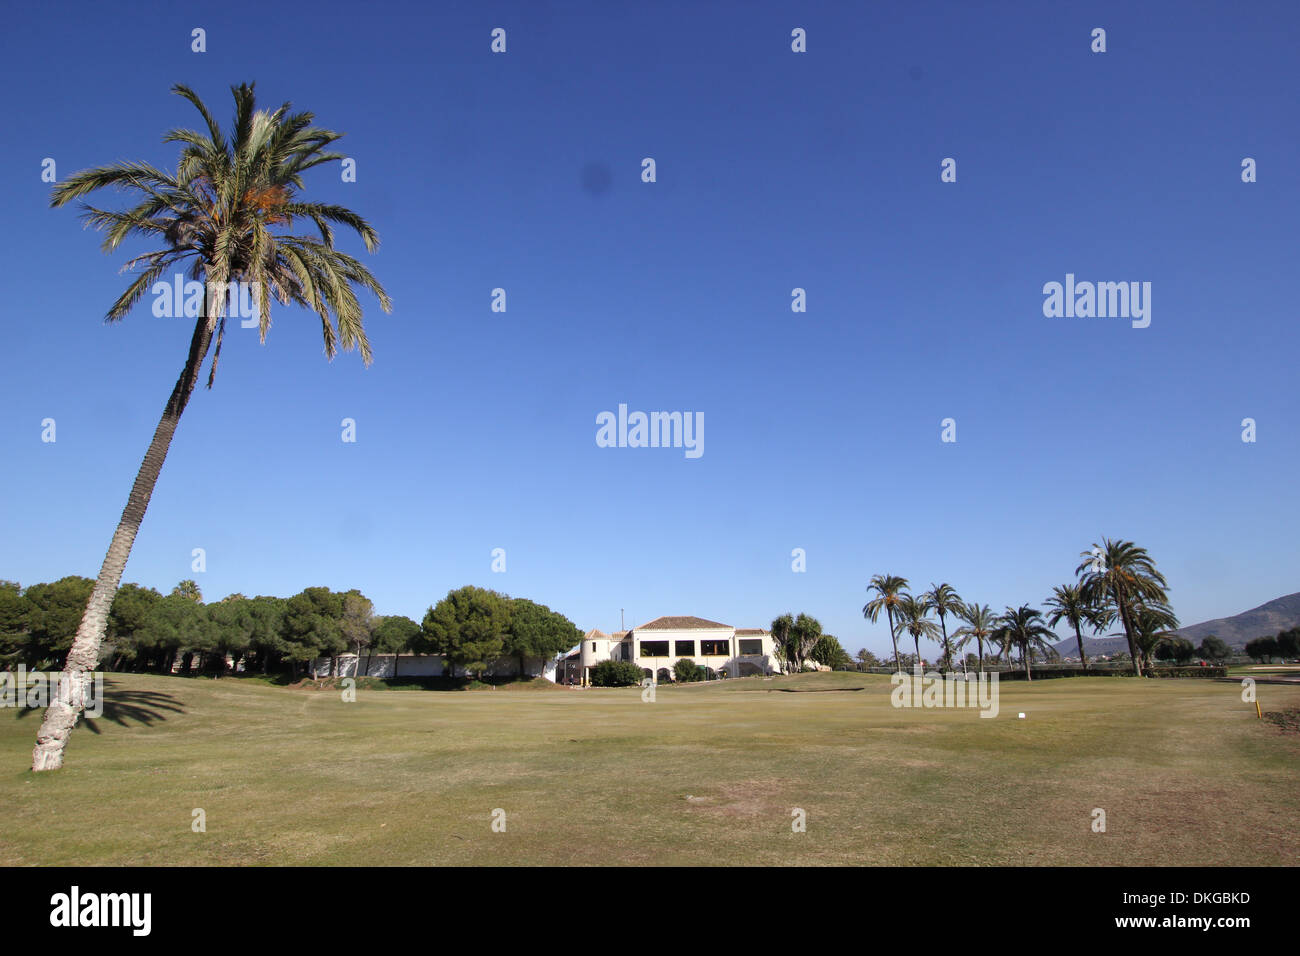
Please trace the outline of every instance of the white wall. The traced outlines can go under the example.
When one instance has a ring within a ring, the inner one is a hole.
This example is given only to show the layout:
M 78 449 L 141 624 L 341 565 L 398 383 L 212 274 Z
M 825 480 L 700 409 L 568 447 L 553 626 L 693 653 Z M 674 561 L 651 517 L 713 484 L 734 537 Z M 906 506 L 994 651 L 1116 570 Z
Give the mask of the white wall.
M 358 676 L 359 668 L 364 667 L 364 676 L 379 678 L 390 678 L 394 676 L 394 664 L 396 656 L 392 654 L 357 655 L 349 653 L 337 657 L 338 673 L 330 676 L 331 658 L 320 658 L 315 663 L 315 668 L 322 677 L 333 676 Z M 398 678 L 409 677 L 442 676 L 447 672 L 444 659 L 437 655 L 402 654 L 395 674 Z M 528 658 L 526 662 L 526 675 L 531 676 L 540 676 L 555 681 L 555 661 L 545 662 L 537 658 Z M 489 667 L 487 674 L 494 676 L 515 676 L 519 671 L 519 661 L 512 657 L 499 660 Z M 457 669 L 457 676 L 465 676 L 463 669 Z
M 358 676 L 360 666 L 365 668 L 364 677 L 388 678 L 394 676 L 394 664 L 397 654 L 363 654 L 359 658 L 353 654 L 340 655 L 337 659 L 338 674 L 330 675 L 331 660 L 327 658 L 318 659 L 314 664 L 322 676 Z M 441 676 L 444 672 L 444 659 L 435 655 L 405 655 L 400 655 L 400 665 L 396 676 Z

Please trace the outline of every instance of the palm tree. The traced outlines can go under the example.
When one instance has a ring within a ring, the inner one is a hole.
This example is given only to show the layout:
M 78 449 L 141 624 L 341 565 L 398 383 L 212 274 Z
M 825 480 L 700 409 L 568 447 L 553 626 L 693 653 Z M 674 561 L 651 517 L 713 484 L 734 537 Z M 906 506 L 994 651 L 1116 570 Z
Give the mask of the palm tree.
M 1054 587 L 1052 596 L 1044 603 L 1051 609 L 1046 619 L 1049 626 L 1055 627 L 1061 620 L 1065 620 L 1073 627 L 1082 664 L 1084 670 L 1088 670 L 1088 664 L 1082 643 L 1081 626 L 1086 623 L 1096 629 L 1097 616 L 1094 608 L 1083 599 L 1080 584 L 1066 584 Z
M 913 637 L 918 665 L 921 661 L 919 650 L 919 641 L 922 637 L 937 641 L 940 634 L 938 626 L 932 621 L 928 619 L 929 605 L 923 598 L 907 594 L 902 594 L 898 603 L 899 629 L 908 633 Z
M 870 667 L 879 666 L 879 662 L 875 657 L 873 653 L 864 648 L 860 648 L 856 655 L 856 659 L 859 665 L 859 669 L 863 667 Z
M 877 595 L 863 607 L 863 616 L 875 623 L 882 608 L 886 611 L 893 644 L 896 668 L 901 674 L 902 670 L 897 647 L 897 636 L 894 620 L 894 615 L 899 603 L 901 592 L 908 587 L 908 580 L 898 576 L 877 574 L 871 580 L 867 589 L 869 593 L 874 591 Z
M 1180 624 L 1169 605 L 1154 602 L 1136 605 L 1133 612 L 1134 641 L 1143 660 L 1143 665 L 1149 670 L 1152 666 L 1152 659 L 1157 649 L 1162 645 L 1173 640 L 1176 636 L 1173 632 Z
M 187 266 L 190 279 L 204 281 L 204 306 L 196 318 L 186 359 L 139 470 L 64 666 L 74 693 L 49 705 L 38 733 L 32 767 L 37 771 L 60 768 L 67 739 L 78 719 L 105 630 L 108 613 L 173 436 L 210 351 L 213 355 L 206 385 L 211 389 L 223 340 L 226 296 L 231 282 L 247 283 L 260 307 L 259 332 L 263 341 L 269 328 L 271 299 L 310 309 L 320 317 L 327 358 L 356 347 L 367 365 L 372 357 L 353 284 L 371 291 L 385 311 L 391 311 L 390 298 L 360 261 L 335 248 L 332 223 L 354 230 L 371 253 L 378 247 L 378 234 L 363 218 L 345 207 L 301 200 L 302 172 L 344 157 L 325 149 L 342 134 L 314 126 L 311 112 L 292 112 L 289 102 L 270 112 L 256 109 L 252 85 L 231 87 L 236 107 L 229 139 L 196 93 L 181 84 L 172 89 L 198 109 L 206 130 L 173 129 L 162 140 L 183 145 L 174 174 L 141 162 L 122 162 L 80 172 L 54 187 L 51 205 L 57 208 L 106 186 L 133 193 L 131 207 L 118 212 L 84 205 L 86 223 L 106 232 L 102 250 L 113 253 L 128 237 L 148 237 L 162 247 L 131 259 L 124 268 L 141 272 L 106 313 L 108 322 L 122 319 L 168 270 Z M 320 237 L 288 233 L 295 220 L 307 220 Z
M 1012 641 L 1006 632 L 1000 630 L 995 624 L 994 630 L 990 637 L 990 644 L 995 648 L 994 659 L 1001 666 L 1004 659 L 1007 666 L 1011 665 L 1014 661 Z M 995 622 L 999 619 L 995 617 Z
M 802 671 L 804 662 L 823 635 L 822 624 L 815 618 L 801 612 L 789 628 L 790 639 L 789 644 L 794 656 L 797 670 Z
M 1083 600 L 1111 620 L 1118 618 L 1129 645 L 1135 676 L 1141 676 L 1141 655 L 1135 640 L 1137 634 L 1134 618 L 1136 606 L 1143 603 L 1167 604 L 1167 583 L 1145 549 L 1127 541 L 1103 538 L 1103 544 L 1081 554 L 1086 560 L 1075 571 L 1080 577 L 1080 590 Z
M 984 665 L 984 641 L 989 639 L 994 631 L 995 619 L 989 606 L 976 603 L 970 604 L 963 604 L 957 614 L 966 624 L 955 632 L 954 637 L 959 638 L 956 645 L 960 648 L 966 646 L 971 638 L 976 639 L 979 657 L 979 672 L 983 675 Z
M 1051 643 L 1059 639 L 1051 630 L 1042 624 L 1042 612 L 1023 604 L 1018 608 L 1007 607 L 1004 612 L 997 620 L 993 638 L 1019 648 L 1027 679 L 1032 681 L 1031 659 L 1035 651 L 1042 651 L 1047 657 L 1055 654 Z
M 939 615 L 945 666 L 947 670 L 952 670 L 952 649 L 946 629 L 946 615 L 950 613 L 956 616 L 960 614 L 963 604 L 957 593 L 948 583 L 933 585 L 931 589 L 922 596 L 929 609 L 933 610 Z
M 793 661 L 792 634 L 795 622 L 792 614 L 786 613 L 774 619 L 769 628 L 776 649 L 780 656 L 788 662 Z
M 184 597 L 197 603 L 202 603 L 202 593 L 197 583 L 192 579 L 187 579 L 178 583 L 171 592 L 173 596 L 179 596 Z

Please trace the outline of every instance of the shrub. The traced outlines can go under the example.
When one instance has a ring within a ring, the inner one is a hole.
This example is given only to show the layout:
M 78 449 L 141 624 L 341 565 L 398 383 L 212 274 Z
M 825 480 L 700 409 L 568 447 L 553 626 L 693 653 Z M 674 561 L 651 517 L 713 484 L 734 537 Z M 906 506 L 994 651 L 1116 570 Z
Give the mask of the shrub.
M 592 670 L 590 679 L 593 686 L 614 687 L 639 685 L 644 675 L 641 668 L 631 661 L 625 661 L 606 660 L 598 663 Z
M 679 682 L 695 682 L 703 680 L 706 676 L 704 668 L 688 658 L 679 658 L 675 664 L 673 670 L 675 679 Z
M 1156 678 L 1188 678 L 1213 679 L 1227 676 L 1227 668 L 1223 666 L 1208 665 L 1210 666 L 1160 666 L 1152 668 L 1145 672 L 1149 676 Z
M 1043 667 L 1034 666 L 1032 675 L 1034 680 L 1079 677 L 1115 677 L 1122 678 L 1132 676 L 1129 669 L 1117 667 L 1094 667 L 1086 671 L 1081 668 Z M 1227 670 L 1226 666 L 1192 666 L 1162 665 L 1144 670 L 1144 676 L 1152 678 L 1177 678 L 1210 679 L 1226 676 Z M 1023 670 L 1011 670 L 999 672 L 999 679 L 1002 681 L 1026 679 Z

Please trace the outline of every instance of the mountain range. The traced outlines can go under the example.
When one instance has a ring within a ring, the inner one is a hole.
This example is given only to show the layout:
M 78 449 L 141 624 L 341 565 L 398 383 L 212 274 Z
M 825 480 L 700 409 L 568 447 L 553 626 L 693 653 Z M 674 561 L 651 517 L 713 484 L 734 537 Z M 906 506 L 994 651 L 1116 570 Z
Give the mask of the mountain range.
M 1259 637 L 1276 635 L 1280 631 L 1300 626 L 1300 591 L 1270 601 L 1264 604 L 1233 616 L 1210 620 L 1180 628 L 1175 633 L 1196 644 L 1210 634 L 1216 635 L 1231 647 L 1240 649 L 1249 641 Z M 1090 657 L 1099 654 L 1108 655 L 1127 650 L 1127 641 L 1123 636 L 1092 638 L 1084 635 L 1084 651 Z M 1077 642 L 1071 636 L 1053 646 L 1062 656 L 1077 656 Z

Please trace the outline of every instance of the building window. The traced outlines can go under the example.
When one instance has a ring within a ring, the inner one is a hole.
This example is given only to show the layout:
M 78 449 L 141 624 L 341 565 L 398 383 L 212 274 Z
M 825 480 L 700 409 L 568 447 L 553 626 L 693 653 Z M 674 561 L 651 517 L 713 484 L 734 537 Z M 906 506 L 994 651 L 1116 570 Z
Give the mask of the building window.
M 762 639 L 743 639 L 739 641 L 739 653 L 742 655 L 760 655 L 763 653 L 762 648 Z
M 669 649 L 669 641 L 665 640 L 659 641 L 642 641 L 640 644 L 640 655 L 643 657 L 666 657 L 670 656 Z
M 674 643 L 674 655 L 691 657 L 695 656 L 695 640 L 676 640 Z
M 726 656 L 730 654 L 729 641 L 724 639 L 717 639 L 715 640 L 701 640 L 702 649 L 701 652 L 703 656 Z

